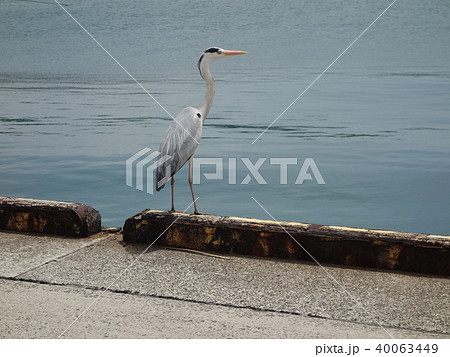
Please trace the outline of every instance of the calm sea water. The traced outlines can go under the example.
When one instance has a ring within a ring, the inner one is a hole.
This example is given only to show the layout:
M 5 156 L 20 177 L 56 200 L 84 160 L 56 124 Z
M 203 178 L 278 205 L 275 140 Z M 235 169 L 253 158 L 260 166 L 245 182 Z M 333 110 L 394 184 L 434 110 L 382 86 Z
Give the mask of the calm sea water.
M 252 195 L 277 219 L 316 223 L 441 234 L 450 234 L 450 3 L 446 0 L 399 0 L 362 38 L 253 145 L 254 140 L 391 2 L 382 0 L 238 1 L 65 1 L 66 9 L 174 116 L 185 106 L 198 104 L 203 96 L 204 84 L 197 71 L 196 63 L 202 51 L 210 46 L 249 51 L 247 55 L 224 59 L 213 63 L 211 69 L 216 78 L 216 97 L 195 156 L 205 158 L 224 157 L 224 180 L 205 180 L 195 186 L 200 211 L 223 215 L 270 218 L 253 200 Z M 169 121 L 168 116 L 58 5 L 30 1 L 0 1 L 0 195 L 84 202 L 101 211 L 104 225 L 121 226 L 126 218 L 146 208 L 165 209 L 170 208 L 170 188 L 151 195 L 125 185 L 125 159 L 145 147 L 157 149 Z M 305 158 L 313 158 L 326 183 L 319 186 L 314 179 L 294 185 L 300 166 L 289 166 L 287 185 L 280 185 L 279 166 L 269 164 L 269 158 L 297 158 L 300 165 Z M 240 158 L 268 158 L 259 171 L 268 183 L 260 186 L 253 178 L 247 186 L 240 183 L 248 173 Z M 176 207 L 182 211 L 191 203 L 186 171 L 184 167 L 176 176 Z M 228 184 L 228 158 L 237 158 L 236 185 Z

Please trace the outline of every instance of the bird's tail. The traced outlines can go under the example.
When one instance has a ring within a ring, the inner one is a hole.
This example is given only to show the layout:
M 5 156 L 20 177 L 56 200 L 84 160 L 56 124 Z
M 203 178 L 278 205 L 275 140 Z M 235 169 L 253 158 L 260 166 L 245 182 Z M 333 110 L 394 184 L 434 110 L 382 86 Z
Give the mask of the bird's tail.
M 164 188 L 166 183 L 167 183 L 170 178 L 170 168 L 163 164 L 162 164 L 157 167 L 155 175 L 155 181 L 156 191 L 159 191 Z

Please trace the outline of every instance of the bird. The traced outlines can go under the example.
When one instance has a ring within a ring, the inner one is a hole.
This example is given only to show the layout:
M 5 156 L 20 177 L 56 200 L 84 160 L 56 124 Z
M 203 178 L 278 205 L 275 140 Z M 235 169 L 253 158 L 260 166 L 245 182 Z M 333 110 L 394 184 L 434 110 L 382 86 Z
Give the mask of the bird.
M 175 213 L 174 198 L 174 176 L 188 161 L 188 182 L 190 187 L 194 208 L 194 214 L 200 214 L 198 210 L 192 184 L 192 162 L 195 151 L 199 144 L 202 134 L 203 123 L 210 111 L 215 93 L 215 84 L 214 79 L 209 70 L 209 66 L 212 61 L 223 58 L 236 55 L 246 54 L 246 51 L 225 50 L 219 47 L 210 47 L 204 51 L 198 61 L 197 66 L 201 76 L 206 84 L 206 91 L 202 101 L 197 107 L 186 107 L 174 118 L 165 133 L 159 149 L 159 156 L 156 169 L 155 180 L 156 190 L 160 191 L 170 179 L 171 183 L 171 211 Z

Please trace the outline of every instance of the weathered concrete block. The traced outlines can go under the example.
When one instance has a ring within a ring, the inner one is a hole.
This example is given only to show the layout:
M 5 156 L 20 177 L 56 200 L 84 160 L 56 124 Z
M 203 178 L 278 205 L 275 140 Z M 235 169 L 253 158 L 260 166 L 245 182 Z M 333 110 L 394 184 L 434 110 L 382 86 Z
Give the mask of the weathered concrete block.
M 89 206 L 79 203 L 41 200 L 6 197 L 0 196 L 0 229 L 27 232 L 31 232 L 60 235 L 71 237 L 86 237 L 101 230 L 101 217 L 98 211 Z
M 232 217 L 225 217 L 210 215 L 193 215 L 185 213 L 173 213 L 168 211 L 146 210 L 126 220 L 123 230 L 124 242 L 154 243 L 160 245 L 234 254 L 252 255 L 264 257 L 312 261 L 316 259 L 319 263 L 327 263 L 383 269 L 388 269 L 445 275 L 450 275 L 450 237 L 433 235 L 397 232 L 391 231 L 329 226 L 289 222 L 280 222 Z

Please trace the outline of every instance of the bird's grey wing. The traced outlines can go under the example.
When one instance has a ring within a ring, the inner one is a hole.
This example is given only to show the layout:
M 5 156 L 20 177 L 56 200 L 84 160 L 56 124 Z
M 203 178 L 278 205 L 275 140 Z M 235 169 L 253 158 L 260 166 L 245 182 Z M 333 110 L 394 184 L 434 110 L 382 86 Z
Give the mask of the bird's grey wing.
M 157 166 L 156 173 L 156 191 L 161 190 L 167 182 L 188 160 L 194 153 L 200 140 L 202 132 L 202 120 L 201 115 L 197 109 L 193 107 L 187 107 L 180 112 L 174 119 L 168 128 L 159 149 L 160 155 Z

